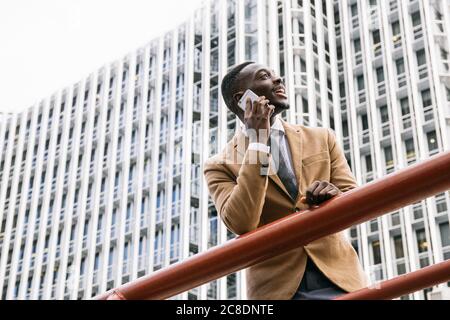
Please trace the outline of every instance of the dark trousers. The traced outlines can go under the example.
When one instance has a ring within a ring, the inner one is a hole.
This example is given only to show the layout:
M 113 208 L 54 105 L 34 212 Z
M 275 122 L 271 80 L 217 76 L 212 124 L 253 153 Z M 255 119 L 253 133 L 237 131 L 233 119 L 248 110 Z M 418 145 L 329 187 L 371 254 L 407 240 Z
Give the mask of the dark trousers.
M 317 267 L 312 260 L 308 256 L 305 272 L 297 291 L 291 299 L 292 300 L 330 300 L 347 293 L 347 292 L 343 290 L 330 281 Z

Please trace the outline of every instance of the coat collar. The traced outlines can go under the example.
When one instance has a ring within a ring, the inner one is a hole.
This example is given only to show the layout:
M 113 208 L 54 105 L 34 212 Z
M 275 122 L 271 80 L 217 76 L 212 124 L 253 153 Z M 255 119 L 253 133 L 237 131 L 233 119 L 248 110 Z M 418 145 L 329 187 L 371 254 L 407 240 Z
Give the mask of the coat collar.
M 288 142 L 292 158 L 292 164 L 296 177 L 299 192 L 296 199 L 292 199 L 279 177 L 273 172 L 273 166 L 270 167 L 269 178 L 284 191 L 286 195 L 296 203 L 298 202 L 298 198 L 300 195 L 300 187 L 302 168 L 302 162 L 303 148 L 301 131 L 300 127 L 291 125 L 280 118 L 281 123 L 283 126 L 285 131 L 287 142 Z M 235 150 L 236 157 L 232 157 L 238 165 L 242 164 L 245 153 L 248 147 L 249 142 L 242 130 L 239 130 L 234 137 L 232 141 L 233 150 Z

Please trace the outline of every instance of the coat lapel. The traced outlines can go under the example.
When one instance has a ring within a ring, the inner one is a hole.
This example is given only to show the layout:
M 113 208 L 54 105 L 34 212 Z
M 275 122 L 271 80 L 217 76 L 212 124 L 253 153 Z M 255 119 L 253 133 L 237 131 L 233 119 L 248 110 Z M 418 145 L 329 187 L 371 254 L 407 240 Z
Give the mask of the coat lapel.
M 291 154 L 292 164 L 296 178 L 298 188 L 299 192 L 297 194 L 297 198 L 293 200 L 297 203 L 299 199 L 298 199 L 301 193 L 302 164 L 303 152 L 302 137 L 300 129 L 293 126 L 286 122 L 282 120 L 283 127 L 284 127 L 287 140 Z

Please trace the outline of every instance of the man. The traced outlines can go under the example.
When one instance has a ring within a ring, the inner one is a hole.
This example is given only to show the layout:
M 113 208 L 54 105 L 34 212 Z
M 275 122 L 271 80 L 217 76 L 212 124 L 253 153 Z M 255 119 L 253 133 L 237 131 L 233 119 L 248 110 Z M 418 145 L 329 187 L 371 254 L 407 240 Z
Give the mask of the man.
M 325 128 L 314 128 L 286 123 L 278 115 L 290 107 L 282 79 L 266 67 L 250 61 L 237 66 L 224 77 L 221 88 L 224 100 L 230 110 L 240 119 L 244 126 L 233 138 L 222 152 L 205 162 L 204 172 L 210 193 L 222 220 L 230 231 L 238 235 L 243 234 L 288 215 L 320 203 L 357 186 L 342 151 L 337 143 L 333 131 Z M 366 286 L 366 279 L 355 251 L 343 233 L 339 232 L 320 239 L 247 268 L 247 293 L 249 299 L 330 299 Z M 251 90 L 260 98 L 252 104 L 250 100 L 245 101 L 245 111 L 237 105 L 247 88 Z

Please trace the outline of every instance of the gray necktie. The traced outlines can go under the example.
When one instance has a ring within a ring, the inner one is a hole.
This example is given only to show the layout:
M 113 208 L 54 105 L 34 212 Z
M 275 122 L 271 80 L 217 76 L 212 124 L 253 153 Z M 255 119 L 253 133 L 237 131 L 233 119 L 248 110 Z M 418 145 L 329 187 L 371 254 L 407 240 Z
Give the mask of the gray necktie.
M 287 151 L 284 147 L 285 140 L 284 132 L 277 130 L 271 130 L 270 139 L 271 153 L 274 161 L 275 167 L 275 171 L 286 188 L 292 199 L 297 199 L 298 190 L 296 178 L 295 174 L 292 169 L 288 164 L 288 157 L 289 155 L 285 152 Z

